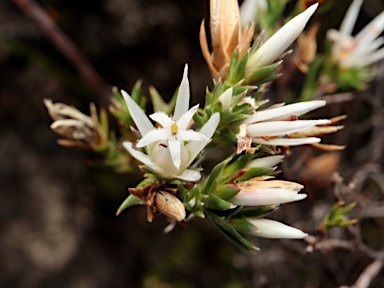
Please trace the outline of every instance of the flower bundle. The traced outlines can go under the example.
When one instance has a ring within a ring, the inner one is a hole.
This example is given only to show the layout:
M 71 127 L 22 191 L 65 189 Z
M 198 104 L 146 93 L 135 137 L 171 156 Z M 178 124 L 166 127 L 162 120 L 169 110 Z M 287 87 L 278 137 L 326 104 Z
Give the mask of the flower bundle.
M 115 89 L 110 111 L 120 122 L 121 138 L 117 138 L 109 130 L 104 110 L 98 118 L 95 107 L 91 106 L 91 117 L 83 115 L 76 109 L 62 104 L 54 104 L 48 99 L 45 103 L 54 121 L 51 128 L 68 139 L 60 144 L 90 149 L 103 155 L 105 165 L 117 171 L 135 173 L 140 169 L 144 173 L 142 181 L 135 187 L 130 187 L 128 196 L 119 207 L 117 214 L 134 205 L 144 205 L 147 209 L 147 219 L 150 223 L 160 214 L 165 215 L 173 224 L 185 222 L 194 217 L 207 218 L 228 238 L 248 250 L 258 250 L 249 236 L 301 239 L 307 236 L 305 232 L 270 219 L 268 215 L 282 204 L 306 199 L 302 184 L 278 179 L 277 167 L 292 146 L 311 145 L 327 151 L 343 149 L 343 146 L 320 144 L 321 136 L 338 131 L 343 127 L 334 125 L 344 117 L 329 119 L 308 119 L 305 114 L 326 105 L 326 100 L 313 98 L 289 104 L 283 103 L 268 104 L 269 100 L 265 96 L 269 83 L 281 76 L 282 58 L 287 55 L 289 47 L 298 39 L 297 53 L 293 56 L 310 78 L 313 69 L 315 30 L 310 30 L 306 36 L 301 35 L 319 5 L 314 4 L 305 9 L 298 5 L 300 12 L 279 29 L 271 29 L 265 17 L 243 25 L 238 2 L 234 0 L 210 0 L 210 24 L 211 46 L 208 41 L 204 20 L 200 29 L 200 42 L 203 55 L 212 74 L 213 89 L 207 89 L 204 105 L 190 107 L 190 90 L 187 64 L 184 69 L 180 86 L 169 104 L 165 103 L 156 90 L 150 89 L 154 113 L 147 115 L 144 109 L 146 101 L 142 94 L 139 82 L 130 93 Z M 352 67 L 365 67 L 382 58 L 382 50 L 378 51 L 366 58 L 366 54 L 382 45 L 377 26 L 383 27 L 381 15 L 354 38 L 350 35 L 361 1 L 354 1 L 339 32 L 331 30 L 328 37 L 335 42 L 331 53 L 322 66 L 326 72 L 327 63 L 334 63 L 343 71 Z M 281 7 L 273 6 L 271 1 L 245 1 L 244 5 L 275 17 L 282 14 Z M 265 33 L 255 37 L 255 27 L 264 28 Z M 310 45 L 309 54 L 302 55 L 304 45 Z M 251 16 L 251 8 L 241 9 Z

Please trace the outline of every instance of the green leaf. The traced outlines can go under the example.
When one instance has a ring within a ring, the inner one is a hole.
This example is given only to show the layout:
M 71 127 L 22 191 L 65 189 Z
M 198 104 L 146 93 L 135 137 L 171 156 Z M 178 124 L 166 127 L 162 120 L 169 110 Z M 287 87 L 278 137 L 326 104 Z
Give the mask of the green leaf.
M 169 115 L 171 115 L 174 109 L 177 97 L 177 93 L 174 94 L 169 103 L 165 102 L 162 97 L 155 88 L 151 86 L 150 88 L 149 86 L 149 91 L 153 107 L 154 112 L 160 111 L 164 112 Z
M 216 214 L 209 212 L 207 212 L 208 217 L 215 226 L 229 241 L 243 249 L 245 249 L 251 252 L 254 252 L 260 249 L 254 245 L 254 243 L 245 235 L 243 235 L 237 231 L 234 227 L 225 220 L 225 218 L 217 216 Z
M 214 195 L 210 195 L 208 199 L 206 200 L 205 205 L 206 208 L 211 209 L 217 210 L 224 211 L 232 209 L 236 207 L 233 203 L 226 201 Z
M 245 172 L 245 174 L 235 180 L 238 182 L 241 182 L 249 180 L 252 178 L 260 176 L 264 176 L 271 175 L 271 174 L 273 171 L 272 169 L 263 167 L 253 167 L 255 168 L 251 168 Z
M 241 233 L 249 233 L 256 228 L 256 227 L 244 218 L 232 218 L 229 222 L 235 229 Z
M 259 68 L 254 71 L 247 80 L 247 84 L 259 85 L 275 79 L 279 76 L 278 75 L 273 73 L 282 62 L 282 60 L 279 61 L 274 63 L 270 65 Z
M 248 210 L 242 210 L 241 214 L 245 217 L 248 218 L 261 218 L 273 212 L 278 209 L 279 205 L 270 205 L 266 206 L 263 206 L 255 208 Z
M 135 205 L 145 205 L 145 202 L 139 198 L 131 194 L 123 201 L 123 202 L 118 209 L 116 213 L 116 215 L 119 215 L 125 209 Z
M 240 189 L 231 184 L 227 184 L 222 186 L 213 193 L 219 198 L 227 201 L 231 199 L 236 195 L 237 195 L 240 190 Z

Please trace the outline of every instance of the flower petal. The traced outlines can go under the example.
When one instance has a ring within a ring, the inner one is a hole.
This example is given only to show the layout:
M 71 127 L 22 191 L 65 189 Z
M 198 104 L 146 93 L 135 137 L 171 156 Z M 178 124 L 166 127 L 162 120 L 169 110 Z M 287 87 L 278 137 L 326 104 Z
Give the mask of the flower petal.
M 156 122 L 160 124 L 163 128 L 167 129 L 171 126 L 173 121 L 168 115 L 163 112 L 156 112 L 152 114 L 149 117 Z
M 384 11 L 378 15 L 368 24 L 355 36 L 356 42 L 360 45 L 364 45 L 364 43 L 370 43 L 379 36 L 382 32 L 384 28 Z
M 246 0 L 241 4 L 240 9 L 240 14 L 241 26 L 244 27 L 255 20 L 257 12 L 257 1 L 255 0 Z
M 183 78 L 179 88 L 178 95 L 176 102 L 176 104 L 173 117 L 176 121 L 177 120 L 188 111 L 190 96 L 189 83 L 187 75 L 188 73 L 188 65 L 186 64 L 184 69 Z
M 252 137 L 275 136 L 288 135 L 292 133 L 312 127 L 316 125 L 321 125 L 331 123 L 331 121 L 327 120 L 298 120 L 294 121 L 282 121 L 264 122 L 247 125 L 247 135 Z
M 350 6 L 349 7 L 344 17 L 340 26 L 340 32 L 345 35 L 351 35 L 357 19 L 359 13 L 363 2 L 363 0 L 354 0 Z
M 174 177 L 179 179 L 191 182 L 193 182 L 197 181 L 201 179 L 201 173 L 197 171 L 188 169 L 187 169 L 180 175 L 174 175 Z
M 300 230 L 270 219 L 260 218 L 262 219 L 248 219 L 249 222 L 255 226 L 256 226 L 254 230 L 249 233 L 249 234 L 261 237 L 268 238 L 273 238 L 277 239 L 279 238 L 296 239 L 300 239 L 304 238 L 309 235 Z
M 155 129 L 144 135 L 138 142 L 136 146 L 140 148 L 143 147 L 144 147 L 152 143 L 157 141 L 164 140 L 168 139 L 168 134 L 166 130 L 164 129 Z
M 199 132 L 197 132 L 193 130 L 181 130 L 177 135 L 177 139 L 180 141 L 195 141 L 210 140 L 205 135 Z
M 284 119 L 290 116 L 299 116 L 309 112 L 310 111 L 317 109 L 326 105 L 326 101 L 322 100 L 315 100 L 313 101 L 301 102 L 284 106 L 264 110 L 260 111 L 257 111 L 249 117 L 242 122 L 247 124 L 270 120 Z
M 220 121 L 220 114 L 216 111 L 210 118 L 204 126 L 198 132 L 206 136 L 207 140 L 197 141 L 192 141 L 187 144 L 186 147 L 189 152 L 190 158 L 188 165 L 189 166 L 201 151 L 208 143 L 212 137 L 215 132 L 218 125 Z
M 384 48 L 382 48 L 378 50 L 372 53 L 372 52 L 367 56 L 361 59 L 360 60 L 357 64 L 363 67 L 366 66 L 370 65 L 374 63 L 383 59 L 384 59 Z
M 196 105 L 190 109 L 177 120 L 177 124 L 179 128 L 180 129 L 184 130 L 187 129 L 188 126 L 192 119 L 193 115 L 197 112 L 199 105 Z
M 142 136 L 155 129 L 154 127 L 142 109 L 130 96 L 130 95 L 123 90 L 121 90 L 121 92 L 126 102 L 127 106 L 132 118 L 134 121 Z
M 133 157 L 147 166 L 148 166 L 149 169 L 157 173 L 158 173 L 162 170 L 153 162 L 152 161 L 149 156 L 133 148 L 131 142 L 126 141 L 122 143 L 125 148 L 131 155 Z
M 296 146 L 308 144 L 318 143 L 322 140 L 319 138 L 314 137 L 311 137 L 307 138 L 294 138 L 296 139 L 290 138 L 278 138 L 267 140 L 260 138 L 252 138 L 252 142 L 254 143 L 266 145 L 275 146 Z
M 240 191 L 235 197 L 230 200 L 230 202 L 238 206 L 254 206 L 273 205 L 286 203 L 298 201 L 306 198 L 308 196 L 305 194 L 298 194 L 297 192 L 278 188 L 266 188 L 262 189 L 258 189 L 255 191 Z
M 169 151 L 170 151 L 173 164 L 177 169 L 179 169 L 181 164 L 181 145 L 183 145 L 180 141 L 176 140 L 168 140 Z

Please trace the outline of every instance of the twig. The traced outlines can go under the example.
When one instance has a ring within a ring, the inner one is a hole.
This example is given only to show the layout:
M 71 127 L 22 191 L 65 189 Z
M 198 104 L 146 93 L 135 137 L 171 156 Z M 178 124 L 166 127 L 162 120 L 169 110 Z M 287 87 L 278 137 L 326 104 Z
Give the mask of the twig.
M 107 86 L 85 57 L 77 48 L 73 43 L 60 29 L 48 14 L 44 10 L 40 5 L 33 0 L 12 0 L 24 13 L 30 17 L 56 47 L 72 64 L 94 93 L 100 97 L 100 102 L 105 102 L 107 98 Z
M 315 250 L 317 250 L 323 253 L 326 253 L 335 249 L 345 249 L 350 250 L 352 251 L 355 247 L 355 245 L 350 241 L 343 240 L 337 239 L 323 239 L 313 236 L 309 236 L 303 239 L 308 243 L 308 245 L 305 250 L 306 253 L 311 253 Z
M 381 270 L 383 266 L 383 261 L 381 260 L 376 260 L 366 267 L 357 280 L 350 288 L 367 288 L 372 281 L 377 275 Z M 347 288 L 347 286 L 343 286 L 339 288 Z

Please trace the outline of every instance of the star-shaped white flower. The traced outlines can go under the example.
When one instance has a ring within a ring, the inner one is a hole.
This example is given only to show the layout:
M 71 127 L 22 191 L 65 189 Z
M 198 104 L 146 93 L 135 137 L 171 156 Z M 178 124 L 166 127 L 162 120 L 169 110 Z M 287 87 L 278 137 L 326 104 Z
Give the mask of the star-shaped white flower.
M 332 53 L 333 58 L 338 61 L 343 68 L 364 67 L 372 64 L 380 60 L 384 59 L 384 48 L 379 49 L 384 43 L 384 37 L 378 37 L 384 29 L 384 11 L 377 16 L 355 36 L 352 36 L 352 32 L 356 22 L 363 0 L 354 0 L 350 6 L 340 26 L 340 30 L 330 29 L 327 34 L 327 35 L 332 42 L 333 40 Z
M 181 148 L 185 141 L 198 141 L 207 140 L 207 138 L 204 134 L 194 131 L 190 129 L 187 130 L 189 124 L 193 116 L 197 112 L 198 104 L 183 114 L 177 121 L 174 117 L 170 117 L 162 112 L 157 112 L 151 115 L 150 114 L 150 118 L 160 124 L 162 128 L 156 129 L 149 132 L 141 138 L 139 142 L 137 143 L 137 147 L 143 147 L 147 146 L 152 143 L 158 141 L 165 141 L 169 147 L 174 166 L 177 168 L 180 168 L 181 162 Z
M 200 172 L 191 169 L 187 169 L 204 147 L 208 144 L 216 129 L 220 121 L 220 117 L 219 113 L 214 113 L 204 126 L 197 132 L 187 128 L 193 116 L 197 111 L 198 105 L 195 106 L 188 110 L 190 97 L 189 86 L 189 82 L 187 77 L 188 67 L 186 64 L 184 71 L 183 78 L 179 90 L 173 117 L 170 117 L 162 112 L 155 112 L 149 117 L 160 125 L 160 128 L 155 128 L 138 104 L 124 91 L 121 91 L 125 99 L 132 118 L 143 137 L 138 142 L 136 146 L 139 148 L 145 147 L 147 154 L 134 149 L 131 142 L 124 142 L 123 145 L 133 157 L 145 164 L 146 167 L 161 177 L 168 179 L 177 178 L 189 181 L 198 181 L 201 177 Z

